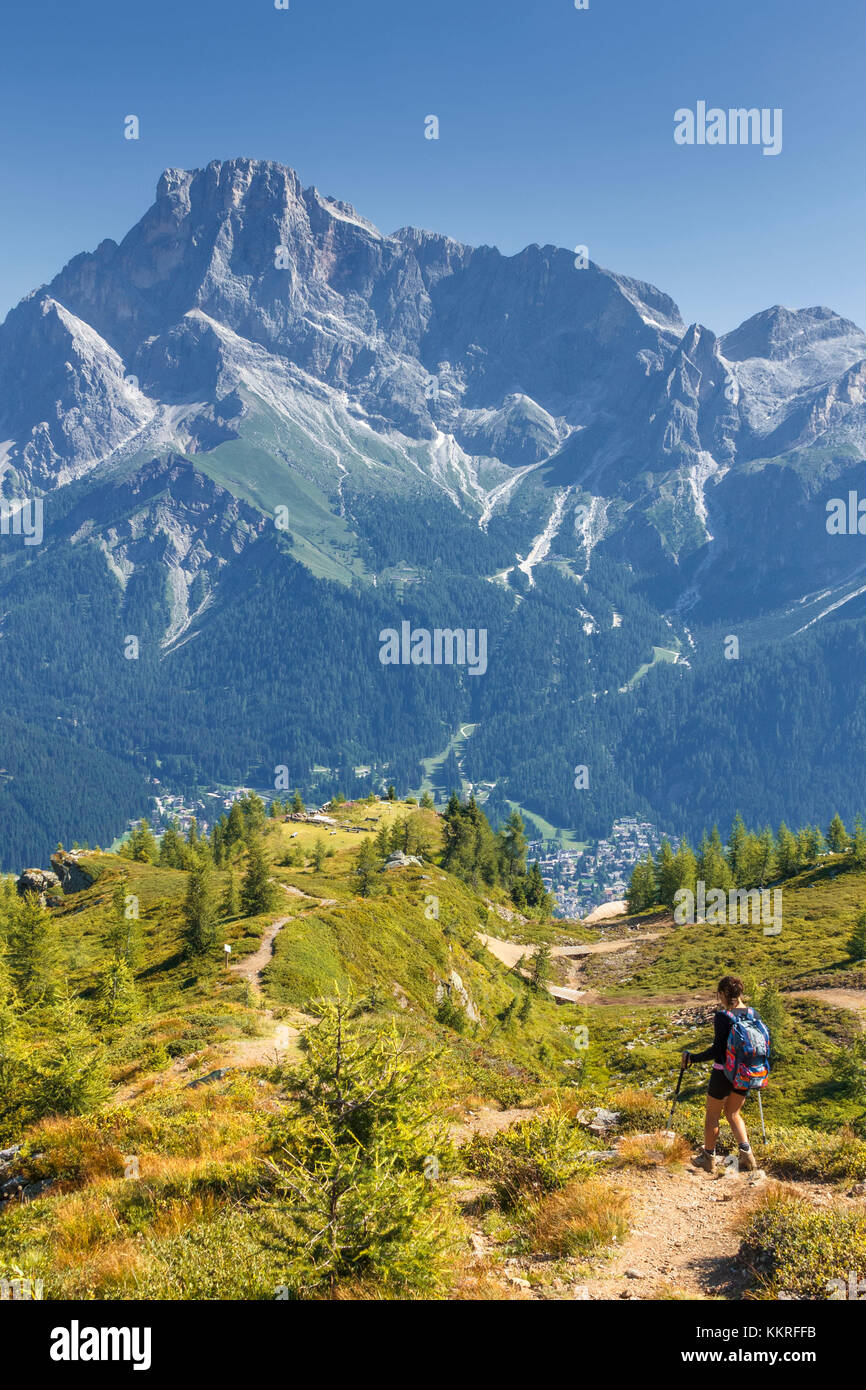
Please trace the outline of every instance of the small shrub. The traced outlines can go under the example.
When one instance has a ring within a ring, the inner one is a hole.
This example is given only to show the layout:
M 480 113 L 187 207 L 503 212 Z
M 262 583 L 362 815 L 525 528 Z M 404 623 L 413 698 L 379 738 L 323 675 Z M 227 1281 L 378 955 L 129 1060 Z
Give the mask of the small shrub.
M 613 1095 L 607 1104 L 609 1108 L 620 1115 L 620 1128 L 625 1131 L 634 1130 L 639 1131 L 658 1130 L 666 1125 L 669 1114 L 669 1103 L 649 1091 L 627 1088 Z
M 559 1107 L 555 1106 L 538 1116 L 516 1123 L 508 1129 L 490 1137 L 476 1136 L 461 1151 L 468 1170 L 492 1181 L 502 1206 L 511 1207 L 527 1196 L 540 1196 L 564 1186 L 574 1178 L 591 1173 L 591 1162 L 587 1157 L 588 1140 L 571 1122 Z
M 848 1126 L 831 1133 L 814 1130 L 801 1126 L 778 1128 L 773 1126 L 766 1145 L 761 1147 L 762 1161 L 777 1177 L 833 1181 L 866 1179 L 866 1140 L 861 1138 Z
M 782 1292 L 801 1299 L 827 1299 L 833 1297 L 834 1287 L 831 1281 L 842 1279 L 847 1284 L 850 1274 L 859 1279 L 866 1277 L 866 1212 L 832 1207 L 816 1207 L 784 1187 L 770 1189 L 748 1221 L 740 1250 L 740 1260 L 751 1270 L 757 1297 L 778 1298 Z

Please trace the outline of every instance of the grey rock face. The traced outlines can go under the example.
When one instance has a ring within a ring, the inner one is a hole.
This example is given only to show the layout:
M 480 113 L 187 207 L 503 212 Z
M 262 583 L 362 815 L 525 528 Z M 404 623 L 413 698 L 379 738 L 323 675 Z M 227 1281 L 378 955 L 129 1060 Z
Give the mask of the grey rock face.
M 619 555 L 674 578 L 686 607 L 744 558 L 730 517 L 772 508 L 779 463 L 790 494 L 846 473 L 866 454 L 866 335 L 826 307 L 764 310 L 721 339 L 701 325 L 684 326 L 673 300 L 652 286 L 591 265 L 577 270 L 572 252 L 536 244 L 513 256 L 409 227 L 386 236 L 348 204 L 302 186 L 293 170 L 264 160 L 234 159 L 193 171 L 168 169 L 160 179 L 154 204 L 119 244 L 109 240 L 80 256 L 10 313 L 0 329 L 0 483 L 5 496 L 46 492 L 93 472 L 133 474 L 146 460 L 214 454 L 237 441 L 248 445 L 238 489 L 251 482 L 263 456 L 271 490 L 281 469 L 343 519 L 347 489 L 405 499 L 421 494 L 449 500 L 485 529 L 494 516 L 514 509 L 528 532 L 524 555 L 543 532 L 546 550 L 575 535 L 586 555 L 603 539 Z M 213 538 L 177 519 L 169 502 L 157 521 L 157 541 L 180 588 L 168 640 L 183 632 L 196 603 L 182 592 L 199 576 L 212 589 Z M 144 544 L 132 521 L 105 542 L 107 561 L 122 575 Z M 780 592 L 798 587 L 803 543 L 781 540 L 789 549 Z M 837 547 L 820 582 L 844 578 L 852 561 Z M 694 556 L 701 561 L 697 584 L 684 576 Z M 238 515 L 245 545 L 256 526 Z
M 51 856 L 51 862 L 55 872 L 52 876 L 58 881 L 65 895 L 84 891 L 92 886 L 95 879 L 79 862 L 75 854 L 65 851 L 58 851 Z

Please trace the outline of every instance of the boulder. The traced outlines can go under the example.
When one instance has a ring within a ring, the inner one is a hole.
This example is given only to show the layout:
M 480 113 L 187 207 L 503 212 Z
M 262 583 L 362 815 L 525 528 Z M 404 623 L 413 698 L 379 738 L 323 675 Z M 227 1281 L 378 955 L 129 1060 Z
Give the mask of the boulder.
M 619 1123 L 620 1117 L 619 1113 L 608 1110 L 602 1107 L 595 1107 L 588 1110 L 581 1110 L 577 1116 L 577 1121 L 593 1133 L 603 1137 L 611 1130 L 616 1128 Z
M 213 1084 L 228 1075 L 231 1068 L 223 1068 L 214 1071 L 189 1083 L 186 1089 L 194 1089 L 206 1085 Z
M 58 892 L 60 886 L 60 880 L 55 872 L 34 868 L 28 868 L 23 871 L 16 882 L 17 891 L 22 897 L 30 893 L 35 893 L 44 907 L 47 894 Z
M 414 865 L 418 866 L 422 866 L 422 860 L 415 856 L 405 854 L 401 851 L 396 851 L 390 854 L 383 866 L 383 871 L 396 868 Z

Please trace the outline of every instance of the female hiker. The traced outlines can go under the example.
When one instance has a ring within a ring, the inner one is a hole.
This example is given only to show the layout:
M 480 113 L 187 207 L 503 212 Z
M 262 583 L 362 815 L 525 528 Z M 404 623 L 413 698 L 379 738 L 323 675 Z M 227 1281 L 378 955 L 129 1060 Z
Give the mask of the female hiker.
M 726 975 L 718 983 L 719 1008 L 714 1016 L 714 1039 L 712 1045 L 700 1053 L 682 1052 L 682 1063 L 685 1067 L 713 1058 L 713 1063 L 706 1100 L 704 1146 L 693 1165 L 713 1174 L 715 1166 L 715 1146 L 718 1138 L 720 1117 L 723 1111 L 738 1142 L 739 1171 L 755 1170 L 757 1165 L 749 1143 L 746 1127 L 741 1111 L 749 1090 L 735 1088 L 724 1072 L 729 1035 L 736 1018 L 756 1018 L 754 1011 L 745 1007 L 742 996 L 745 985 L 737 976 Z

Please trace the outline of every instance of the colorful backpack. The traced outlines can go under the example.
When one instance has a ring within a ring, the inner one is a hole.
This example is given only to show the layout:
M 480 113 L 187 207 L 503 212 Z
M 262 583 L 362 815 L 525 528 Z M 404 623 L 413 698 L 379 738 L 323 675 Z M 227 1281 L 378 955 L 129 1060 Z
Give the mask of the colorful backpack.
M 733 1023 L 728 1037 L 724 1071 L 725 1076 L 735 1089 L 746 1091 L 763 1088 L 767 1084 L 770 1068 L 770 1037 L 768 1029 L 754 1009 L 749 1008 L 746 1017 L 738 1017 L 731 1011 L 725 1011 Z

